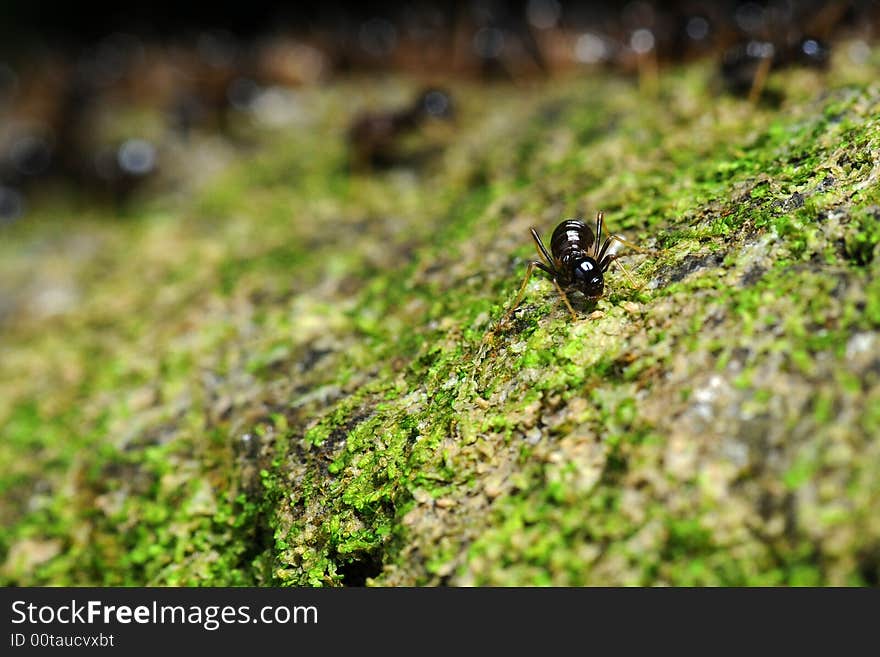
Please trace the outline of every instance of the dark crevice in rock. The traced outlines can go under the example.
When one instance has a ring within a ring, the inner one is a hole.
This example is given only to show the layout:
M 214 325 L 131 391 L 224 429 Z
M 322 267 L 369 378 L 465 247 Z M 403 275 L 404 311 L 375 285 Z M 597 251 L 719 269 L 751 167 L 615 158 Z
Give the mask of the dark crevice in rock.
M 744 274 L 740 280 L 741 287 L 749 287 L 755 284 L 763 277 L 766 272 L 766 268 L 759 265 L 754 265 Z
M 666 283 L 673 283 L 681 281 L 693 273 L 701 269 L 717 267 L 722 264 L 724 257 L 723 253 L 713 252 L 705 254 L 695 254 L 689 255 L 684 258 L 678 263 L 667 268 L 662 272 L 661 277 Z
M 340 575 L 342 585 L 348 587 L 361 587 L 366 586 L 367 580 L 378 576 L 382 571 L 383 562 L 381 553 L 375 552 L 365 552 L 347 560 L 348 561 L 337 562 L 337 574 Z

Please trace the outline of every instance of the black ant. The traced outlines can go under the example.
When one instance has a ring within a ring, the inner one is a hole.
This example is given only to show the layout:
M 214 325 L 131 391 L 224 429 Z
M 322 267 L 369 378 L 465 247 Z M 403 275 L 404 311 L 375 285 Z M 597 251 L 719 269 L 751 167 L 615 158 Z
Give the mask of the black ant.
M 756 102 L 762 93 L 767 77 L 771 71 L 796 66 L 823 69 L 827 68 L 830 56 L 830 48 L 823 40 L 811 37 L 805 37 L 789 44 L 781 44 L 770 41 L 749 40 L 737 43 L 724 52 L 721 64 L 721 75 L 724 85 L 729 92 L 736 95 L 747 95 L 750 102 Z
M 638 252 L 650 253 L 614 233 L 602 240 L 604 213 L 600 210 L 597 214 L 595 235 L 589 226 L 577 219 L 563 220 L 552 233 L 550 253 L 546 248 L 535 228 L 529 228 L 542 260 L 529 261 L 527 272 L 513 305 L 505 316 L 504 321 L 508 320 L 522 299 L 531 276 L 536 267 L 549 274 L 573 318 L 578 318 L 568 299 L 564 289 L 579 291 L 589 299 L 599 299 L 604 293 L 604 275 L 611 263 L 624 256 L 607 252 L 613 242 L 618 242 Z M 633 287 L 638 288 L 627 270 L 618 262 L 619 266 Z
M 368 113 L 358 116 L 349 127 L 348 138 L 351 152 L 352 168 L 361 169 L 372 167 L 379 168 L 392 165 L 397 160 L 401 159 L 395 143 L 404 135 L 414 132 L 430 119 L 448 121 L 453 120 L 454 112 L 451 96 L 443 89 L 429 88 L 422 91 L 411 106 L 399 110 L 379 113 Z

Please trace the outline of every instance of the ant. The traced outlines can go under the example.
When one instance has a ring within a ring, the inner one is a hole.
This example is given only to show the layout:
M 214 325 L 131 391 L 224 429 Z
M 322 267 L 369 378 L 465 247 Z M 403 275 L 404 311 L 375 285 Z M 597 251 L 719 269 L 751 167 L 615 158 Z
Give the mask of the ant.
M 823 40 L 811 37 L 805 37 L 786 45 L 767 41 L 751 40 L 737 43 L 723 53 L 721 65 L 721 75 L 724 85 L 729 92 L 738 95 L 747 95 L 750 102 L 757 102 L 762 92 L 769 73 L 773 70 L 797 66 L 819 69 L 827 68 L 830 56 L 830 48 Z
M 613 242 L 618 242 L 640 253 L 652 253 L 615 234 L 610 234 L 602 241 L 604 212 L 598 211 L 596 221 L 595 235 L 590 227 L 578 219 L 563 220 L 555 229 L 550 240 L 550 253 L 533 226 L 530 231 L 542 260 L 534 260 L 529 263 L 525 277 L 513 304 L 503 319 L 508 320 L 522 299 L 531 276 L 536 267 L 549 274 L 566 306 L 574 319 L 578 318 L 564 290 L 579 291 L 589 299 L 597 299 L 603 296 L 604 286 L 604 275 L 611 263 L 624 256 L 607 252 Z M 627 270 L 618 261 L 618 265 L 626 276 L 633 288 L 638 287 Z
M 455 115 L 451 97 L 446 91 L 436 88 L 424 89 L 410 106 L 399 110 L 380 113 L 366 113 L 356 118 L 350 126 L 347 135 L 351 151 L 352 168 L 361 169 L 372 167 L 379 168 L 392 165 L 400 157 L 395 144 L 402 136 L 414 132 L 429 120 L 451 121 Z

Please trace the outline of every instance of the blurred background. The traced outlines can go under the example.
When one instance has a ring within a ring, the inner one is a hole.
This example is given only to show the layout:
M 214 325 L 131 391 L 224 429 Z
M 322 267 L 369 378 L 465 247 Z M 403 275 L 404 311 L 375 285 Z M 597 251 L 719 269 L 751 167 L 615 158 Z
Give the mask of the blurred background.
M 650 87 L 661 67 L 703 58 L 717 68 L 719 92 L 758 96 L 765 59 L 769 69 L 787 66 L 826 67 L 834 42 L 846 41 L 846 57 L 856 64 L 867 59 L 880 22 L 880 2 L 865 0 L 845 2 L 774 0 L 767 2 L 572 2 L 564 0 L 463 0 L 448 2 L 233 3 L 208 10 L 171 2 L 61 3 L 51 9 L 37 2 L 5 2 L 0 9 L 0 223 L 16 222 L 47 197 L 61 196 L 80 207 L 101 204 L 123 214 L 135 195 L 186 189 L 240 149 L 253 147 L 253 131 L 289 126 L 298 112 L 296 91 L 347 77 L 397 72 L 438 88 L 452 80 L 522 83 L 541 78 L 612 70 Z M 396 136 L 368 122 L 347 135 L 356 160 L 368 166 L 382 162 Z M 412 130 L 425 116 L 412 107 L 401 106 L 396 117 L 401 131 Z M 452 116 L 451 106 L 441 110 L 444 119 Z

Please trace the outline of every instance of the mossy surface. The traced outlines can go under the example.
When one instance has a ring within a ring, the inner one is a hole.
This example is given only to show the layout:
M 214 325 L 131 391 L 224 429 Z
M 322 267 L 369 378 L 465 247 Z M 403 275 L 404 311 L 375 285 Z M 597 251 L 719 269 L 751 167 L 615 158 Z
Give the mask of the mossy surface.
M 773 106 L 714 96 L 707 64 L 663 72 L 657 95 L 643 95 L 635 81 L 604 76 L 559 79 L 523 88 L 453 84 L 460 113 L 455 129 L 428 131 L 410 146 L 425 157 L 375 175 L 349 173 L 342 134 L 357 106 L 403 103 L 418 86 L 413 80 L 349 81 L 297 93 L 295 117 L 284 129 L 245 129 L 258 148 L 231 157 L 224 169 L 137 205 L 122 218 L 107 210 L 75 211 L 62 201 L 37 206 L 25 221 L 0 228 L 0 467 L 0 579 L 7 584 L 223 585 L 876 584 L 880 581 L 880 172 L 880 90 L 876 52 L 871 65 L 856 71 L 838 57 L 829 73 L 779 72 L 769 82 L 785 100 Z M 623 259 L 638 288 L 612 267 L 604 299 L 571 298 L 582 319 L 573 321 L 548 281 L 535 275 L 512 321 L 501 322 L 533 254 L 528 226 L 547 236 L 559 220 L 575 215 L 590 221 L 603 208 L 609 228 L 656 253 Z

